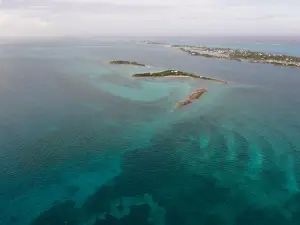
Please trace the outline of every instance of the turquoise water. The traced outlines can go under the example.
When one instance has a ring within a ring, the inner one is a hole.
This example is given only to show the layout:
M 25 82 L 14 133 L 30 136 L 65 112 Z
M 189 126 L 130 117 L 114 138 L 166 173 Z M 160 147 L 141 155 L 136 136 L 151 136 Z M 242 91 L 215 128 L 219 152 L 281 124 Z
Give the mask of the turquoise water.
M 65 224 L 79 225 L 134 224 L 185 225 L 202 224 L 257 225 L 264 224 L 292 225 L 300 223 L 299 183 L 300 179 L 300 116 L 300 102 L 299 98 L 300 70 L 296 68 L 283 68 L 274 66 L 192 57 L 174 49 L 131 42 L 125 42 L 69 43 L 55 41 L 48 43 L 31 43 L 0 46 L 0 53 L 0 224 L 60 225 Z M 132 79 L 131 74 L 137 72 L 156 71 L 170 68 L 228 80 L 228 86 L 199 80 L 170 78 L 160 79 Z M 174 105 L 200 86 L 209 90 L 200 100 L 183 109 L 176 109 Z M 132 60 L 148 64 L 147 68 L 110 65 L 107 61 L 115 59 Z

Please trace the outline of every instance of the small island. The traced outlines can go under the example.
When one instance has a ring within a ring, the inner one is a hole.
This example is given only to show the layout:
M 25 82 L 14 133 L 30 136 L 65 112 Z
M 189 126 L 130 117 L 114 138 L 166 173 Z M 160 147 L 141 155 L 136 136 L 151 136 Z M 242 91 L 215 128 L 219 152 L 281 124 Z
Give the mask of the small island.
M 163 42 L 149 41 L 143 41 L 143 43 L 153 45 L 165 45 L 167 44 Z
M 225 81 L 213 78 L 201 76 L 195 75 L 191 73 L 188 73 L 176 70 L 165 70 L 165 71 L 150 73 L 144 73 L 131 75 L 134 77 L 149 77 L 153 78 L 155 77 L 174 78 L 186 78 L 201 79 L 216 82 L 224 84 L 228 83 Z
M 144 67 L 147 65 L 131 61 L 117 60 L 112 61 L 108 62 L 111 64 L 124 65 L 131 65 Z
M 203 88 L 201 88 L 197 90 L 190 95 L 189 95 L 187 99 L 183 101 L 177 103 L 176 106 L 177 108 L 181 108 L 192 103 L 193 101 L 199 99 L 206 91 L 207 93 L 207 89 Z
M 212 58 L 232 60 L 238 61 L 240 62 L 245 61 L 255 63 L 268 64 L 277 65 L 275 66 L 295 67 L 300 68 L 300 57 L 292 56 L 281 54 L 266 53 L 262 52 L 258 52 L 247 50 L 240 50 L 228 48 L 216 48 L 201 46 L 177 45 L 173 45 L 170 47 L 177 48 L 182 51 L 187 53 L 192 56 L 200 56 L 208 58 Z

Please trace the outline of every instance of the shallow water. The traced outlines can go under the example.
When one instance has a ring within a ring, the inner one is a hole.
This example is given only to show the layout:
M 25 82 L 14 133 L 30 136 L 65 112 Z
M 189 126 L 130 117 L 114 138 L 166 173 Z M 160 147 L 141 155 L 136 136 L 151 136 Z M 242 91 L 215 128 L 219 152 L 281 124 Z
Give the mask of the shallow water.
M 173 49 L 131 42 L 127 43 L 99 42 L 93 44 L 57 42 L 0 46 L 0 166 L 0 224 L 77 224 L 167 224 L 171 225 L 196 224 L 300 224 L 299 184 L 300 178 L 300 121 L 299 117 L 300 105 L 299 95 L 300 69 L 191 57 Z M 137 72 L 156 71 L 171 68 L 230 81 L 228 85 L 190 79 L 132 79 L 131 74 Z M 200 100 L 183 109 L 176 109 L 174 105 L 200 86 L 209 90 Z M 132 60 L 148 64 L 147 68 L 110 65 L 106 62 L 115 59 Z M 113 215 L 105 219 L 105 213 Z

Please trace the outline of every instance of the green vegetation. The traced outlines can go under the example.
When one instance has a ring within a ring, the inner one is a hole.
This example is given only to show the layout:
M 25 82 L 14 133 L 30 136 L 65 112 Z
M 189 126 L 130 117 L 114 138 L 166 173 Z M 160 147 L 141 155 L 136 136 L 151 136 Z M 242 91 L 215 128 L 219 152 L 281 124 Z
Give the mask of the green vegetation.
M 134 74 L 133 77 L 174 77 L 172 76 L 179 77 L 190 77 L 196 79 L 200 79 L 212 81 L 219 82 L 224 84 L 228 82 L 220 80 L 218 80 L 218 79 L 201 76 L 195 75 L 191 73 L 184 72 L 175 70 L 165 70 L 165 71 L 150 73 L 148 73 Z
M 197 76 L 193 74 L 180 71 L 174 70 L 165 70 L 165 71 L 150 73 L 134 74 L 133 77 L 158 77 L 175 76 L 188 76 L 194 78 L 200 78 L 200 76 Z
M 227 48 L 213 48 L 202 46 L 177 45 L 172 45 L 171 47 L 177 48 L 182 51 L 187 53 L 192 56 L 200 56 L 208 58 L 214 58 L 231 60 L 235 60 L 240 62 L 242 61 L 246 61 L 254 63 L 271 64 L 279 66 L 283 66 L 296 67 L 300 68 L 300 57 L 292 56 L 281 54 L 276 54 L 260 52 L 256 52 L 247 50 L 239 50 Z
M 130 61 L 118 60 L 114 60 L 116 61 L 110 61 L 110 64 L 126 65 L 130 65 L 139 66 L 145 67 L 147 65 L 139 63 Z

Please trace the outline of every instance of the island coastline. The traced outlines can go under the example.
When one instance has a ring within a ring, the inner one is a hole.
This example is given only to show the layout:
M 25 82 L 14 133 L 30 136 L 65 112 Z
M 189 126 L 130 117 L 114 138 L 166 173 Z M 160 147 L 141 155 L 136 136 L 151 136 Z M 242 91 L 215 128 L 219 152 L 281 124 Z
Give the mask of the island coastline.
M 293 67 L 300 68 L 300 57 L 286 55 L 284 54 L 279 54 L 259 52 L 247 50 L 243 50 L 227 48 L 217 48 L 202 46 L 178 45 L 171 45 L 172 48 L 178 49 L 192 56 L 200 56 L 208 58 L 224 59 L 229 60 L 234 60 L 240 62 L 244 62 L 242 61 L 253 63 L 267 64 L 271 64 L 276 66 Z
M 207 77 L 195 75 L 191 73 L 184 72 L 176 70 L 163 70 L 165 71 L 150 73 L 144 73 L 136 74 L 132 75 L 132 77 L 141 78 L 152 78 L 156 77 L 171 78 L 186 78 L 201 79 L 216 82 L 223 84 L 227 84 L 229 82 L 213 78 Z
M 150 45 L 157 44 L 162 44 L 169 47 L 173 48 L 178 49 L 192 56 L 199 56 L 207 58 L 223 59 L 227 60 L 231 60 L 239 62 L 246 62 L 262 64 L 270 64 L 276 66 L 300 68 L 300 57 L 284 54 L 280 54 L 264 52 L 248 50 L 228 48 L 224 47 L 218 47 L 197 46 L 193 45 L 169 44 L 157 42 L 145 41 L 145 43 Z
M 192 78 L 190 76 L 180 75 L 171 75 L 167 76 L 162 76 L 165 78 Z
M 118 60 L 114 60 L 109 62 L 110 64 L 121 65 L 131 65 L 135 66 L 146 67 L 146 64 L 139 63 L 132 61 Z

